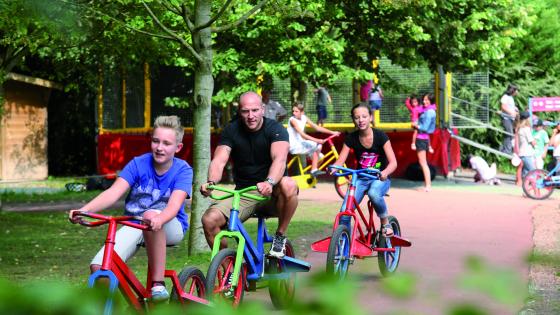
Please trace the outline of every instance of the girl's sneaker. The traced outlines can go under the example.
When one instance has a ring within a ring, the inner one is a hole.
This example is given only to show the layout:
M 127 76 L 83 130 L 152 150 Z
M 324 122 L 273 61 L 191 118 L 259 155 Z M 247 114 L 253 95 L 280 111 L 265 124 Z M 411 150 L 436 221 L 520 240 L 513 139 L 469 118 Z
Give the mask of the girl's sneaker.
M 151 288 L 152 301 L 156 302 L 160 302 L 168 300 L 170 296 L 168 292 L 165 287 L 165 286 L 160 285 L 156 285 Z

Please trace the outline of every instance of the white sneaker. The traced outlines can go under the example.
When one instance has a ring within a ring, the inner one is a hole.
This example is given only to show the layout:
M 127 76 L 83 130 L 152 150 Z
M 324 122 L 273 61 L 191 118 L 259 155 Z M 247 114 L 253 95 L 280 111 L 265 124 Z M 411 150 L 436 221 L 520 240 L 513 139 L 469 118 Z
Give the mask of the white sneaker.
M 169 299 L 170 296 L 168 292 L 164 286 L 160 285 L 156 285 L 151 288 L 152 301 L 157 302 L 165 301 Z

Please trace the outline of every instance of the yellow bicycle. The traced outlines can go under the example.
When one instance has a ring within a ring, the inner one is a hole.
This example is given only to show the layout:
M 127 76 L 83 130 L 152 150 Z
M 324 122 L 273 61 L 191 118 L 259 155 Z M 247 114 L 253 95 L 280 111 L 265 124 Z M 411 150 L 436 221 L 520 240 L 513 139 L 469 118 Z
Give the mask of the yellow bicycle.
M 311 165 L 303 166 L 302 160 L 306 155 L 294 155 L 287 164 L 287 168 L 289 171 L 297 165 L 296 171 L 299 171 L 298 175 L 292 174 L 288 175 L 295 180 L 300 189 L 307 189 L 315 186 L 317 182 L 317 178 L 310 173 Z M 327 166 L 335 162 L 338 158 L 339 154 L 332 140 L 338 135 L 332 135 L 325 139 L 329 146 L 329 151 L 321 157 L 318 162 L 318 170 L 324 171 Z M 350 181 L 351 181 L 351 176 L 346 176 L 334 177 L 334 185 L 336 191 L 341 198 L 344 198 Z

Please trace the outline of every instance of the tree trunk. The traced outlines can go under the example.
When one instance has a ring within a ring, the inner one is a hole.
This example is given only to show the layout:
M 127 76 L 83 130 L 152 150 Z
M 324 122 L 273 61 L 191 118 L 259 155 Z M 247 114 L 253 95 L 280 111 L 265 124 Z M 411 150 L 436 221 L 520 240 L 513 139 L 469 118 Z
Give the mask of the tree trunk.
M 213 57 L 211 43 L 211 32 L 210 28 L 205 28 L 193 34 L 193 41 L 194 49 L 202 56 L 203 61 L 197 65 L 194 76 L 194 101 L 195 105 L 194 109 L 193 160 L 194 175 L 193 188 L 193 199 L 191 208 L 189 248 L 189 254 L 199 253 L 208 250 L 207 244 L 205 240 L 202 228 L 201 219 L 202 215 L 208 206 L 208 200 L 201 195 L 198 188 L 207 181 L 207 175 L 211 154 L 210 137 L 211 115 L 211 101 L 214 85 L 214 80 L 212 74 L 212 67 Z M 195 1 L 196 8 L 195 25 L 201 25 L 210 20 L 211 6 L 212 0 Z

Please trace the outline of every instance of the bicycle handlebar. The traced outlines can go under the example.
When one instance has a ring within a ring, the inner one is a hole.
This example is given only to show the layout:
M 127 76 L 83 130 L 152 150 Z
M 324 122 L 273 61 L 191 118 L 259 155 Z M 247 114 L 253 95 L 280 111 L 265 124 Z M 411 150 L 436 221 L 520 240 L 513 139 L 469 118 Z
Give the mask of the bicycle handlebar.
M 258 201 L 264 201 L 269 199 L 269 197 L 261 196 L 253 194 L 249 194 L 248 192 L 257 190 L 257 186 L 250 186 L 239 190 L 229 189 L 224 187 L 213 185 L 209 185 L 208 188 L 209 189 L 217 190 L 227 193 L 221 196 L 216 196 L 211 193 L 209 197 L 215 200 L 222 200 L 237 196 L 244 197 Z
M 327 142 L 331 145 L 334 145 L 332 141 L 332 139 L 333 139 L 339 135 L 332 135 L 324 139 Z
M 363 177 L 376 180 L 379 179 L 381 172 L 377 169 L 370 168 L 360 169 L 354 170 L 356 169 L 352 169 L 337 165 L 329 165 L 328 168 L 331 169 L 337 169 L 343 172 L 339 172 L 332 174 L 337 177 L 350 175 L 354 176 Z
M 150 230 L 150 226 L 143 223 L 142 224 L 133 222 L 130 220 L 136 220 L 144 222 L 143 218 L 139 216 L 107 216 L 95 213 L 91 213 L 83 211 L 77 211 L 72 213 L 72 218 L 79 217 L 78 224 L 89 227 L 94 227 L 109 223 L 110 221 L 114 221 L 120 224 L 126 225 L 135 228 L 143 230 Z M 84 216 L 89 218 L 96 219 L 96 221 L 88 221 L 83 219 Z M 70 222 L 74 223 L 73 221 Z

